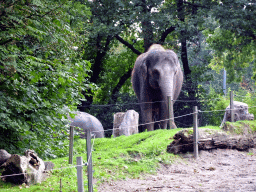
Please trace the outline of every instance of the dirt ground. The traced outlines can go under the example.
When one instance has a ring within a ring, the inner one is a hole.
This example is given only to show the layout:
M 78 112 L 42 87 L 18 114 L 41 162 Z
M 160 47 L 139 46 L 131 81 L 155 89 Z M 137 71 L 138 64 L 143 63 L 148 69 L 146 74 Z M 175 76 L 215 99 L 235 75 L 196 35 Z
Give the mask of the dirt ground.
M 104 183 L 98 187 L 98 191 L 103 192 L 110 192 L 114 191 L 119 192 L 151 192 L 155 191 L 164 192 L 174 191 L 197 192 L 203 191 L 206 192 L 210 191 L 219 192 L 240 192 L 256 191 L 256 155 L 249 155 L 252 154 L 256 154 L 256 149 L 250 149 L 250 152 L 240 152 L 236 150 L 222 149 L 216 149 L 218 150 L 206 151 L 200 151 L 199 157 L 196 161 L 191 154 L 183 155 L 182 160 L 176 161 L 170 165 L 161 165 L 156 175 L 150 175 L 146 176 L 142 179 L 129 179 Z

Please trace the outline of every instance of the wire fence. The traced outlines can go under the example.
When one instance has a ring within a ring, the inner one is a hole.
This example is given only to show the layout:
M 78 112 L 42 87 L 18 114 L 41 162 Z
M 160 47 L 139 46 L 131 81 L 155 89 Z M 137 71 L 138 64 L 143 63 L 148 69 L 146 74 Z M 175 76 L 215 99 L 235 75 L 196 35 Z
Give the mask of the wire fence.
M 160 101 L 145 102 L 133 103 L 124 103 L 108 104 L 102 105 L 94 104 L 78 106 L 78 108 L 84 108 L 101 107 L 105 107 L 120 106 L 135 105 L 150 104 L 161 103 L 165 103 L 168 101 L 162 100 Z M 187 103 L 196 102 L 198 103 L 203 102 L 207 102 L 211 101 L 220 100 L 220 98 L 214 98 L 216 99 L 196 100 L 174 100 L 172 99 L 173 102 L 186 102 L 184 103 L 189 102 Z
M 159 123 L 165 121 L 167 121 L 177 119 L 183 117 L 189 116 L 195 114 L 195 112 L 191 113 L 175 117 L 171 118 L 164 119 L 162 120 L 154 121 L 146 123 L 138 124 L 138 126 L 142 126 L 150 124 Z M 204 111 L 198 110 L 198 113 L 205 113 L 220 112 L 224 112 L 228 111 L 226 109 L 224 110 L 218 110 Z M 103 130 L 99 131 L 93 131 L 93 133 L 102 132 L 113 131 L 115 129 L 121 129 L 119 128 L 115 128 L 111 129 L 107 129 L 102 131 Z M 126 129 L 131 128 L 135 126 L 133 126 L 126 126 L 122 128 L 128 128 Z M 227 109 L 230 111 L 234 110 L 233 111 L 238 110 L 236 109 Z M 256 106 L 250 106 L 252 107 L 247 107 L 250 108 L 256 108 Z
M 113 116 L 113 113 L 120 112 L 128 110 L 133 109 L 139 113 L 141 107 L 144 105 L 146 106 L 152 104 L 154 109 L 156 104 L 157 105 L 167 101 L 168 100 L 163 101 L 139 102 L 132 102 L 132 101 L 128 103 L 128 100 L 123 100 L 123 103 L 118 102 L 120 103 L 101 105 L 93 104 L 83 105 L 78 107 L 79 110 L 86 112 L 94 116 L 100 120 L 103 126 L 108 132 L 106 133 L 106 137 L 110 137 L 112 133 L 111 132 Z M 174 103 L 174 116 L 182 116 L 182 114 L 187 114 L 192 112 L 192 106 L 197 106 L 202 109 L 202 113 L 200 115 L 199 119 L 200 126 L 205 126 L 210 124 L 214 125 L 221 124 L 223 118 L 221 113 L 222 113 L 226 110 L 212 110 L 213 113 L 218 113 L 214 115 L 218 118 L 214 119 L 212 115 L 209 115 L 205 112 L 209 112 L 211 111 L 206 109 L 209 107 L 214 108 L 219 101 L 223 103 L 230 98 L 224 96 L 220 98 L 202 99 L 195 99 L 184 99 L 188 96 L 182 96 L 183 99 L 172 100 Z M 188 118 L 181 118 L 176 120 L 176 126 L 181 127 L 187 128 L 192 126 L 192 118 L 188 117 Z M 233 96 L 242 101 L 248 98 L 253 99 L 254 97 L 247 96 L 243 96 L 236 94 Z M 154 112 L 154 118 L 158 118 L 160 112 Z M 143 127 L 139 126 L 139 132 L 143 131 Z M 253 107 L 249 107 L 250 110 Z M 156 129 L 159 127 L 155 127 Z

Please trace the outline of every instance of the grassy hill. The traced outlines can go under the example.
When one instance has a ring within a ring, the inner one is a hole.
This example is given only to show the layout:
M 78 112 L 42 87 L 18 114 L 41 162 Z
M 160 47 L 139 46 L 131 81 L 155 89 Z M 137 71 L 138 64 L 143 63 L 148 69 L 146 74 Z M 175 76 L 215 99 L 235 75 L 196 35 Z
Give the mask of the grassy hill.
M 93 149 L 92 156 L 94 174 L 93 172 L 93 177 L 97 182 L 94 186 L 95 191 L 97 191 L 97 184 L 106 181 L 128 178 L 140 178 L 149 173 L 154 174 L 160 163 L 169 164 L 174 160 L 181 157 L 177 155 L 170 154 L 166 152 L 167 145 L 169 145 L 172 141 L 173 135 L 182 129 L 174 129 L 172 130 L 158 130 L 150 132 L 144 132 L 127 137 L 123 136 L 115 138 L 104 138 L 92 140 Z M 55 165 L 54 169 L 46 180 L 40 184 L 28 186 L 23 185 L 19 186 L 15 186 L 0 181 L 0 192 L 7 191 L 15 192 L 16 191 L 60 191 L 60 178 L 62 185 L 62 191 L 77 191 L 77 181 L 76 168 L 68 163 L 68 157 L 51 160 Z M 76 163 L 76 156 L 82 156 L 85 163 L 87 158 L 86 149 L 86 139 L 77 139 L 74 143 L 74 166 Z M 87 190 L 87 180 L 86 171 L 87 167 L 84 167 L 84 176 L 85 190 Z M 203 128 L 221 129 L 218 127 L 208 126 Z M 68 146 L 68 140 L 66 142 Z

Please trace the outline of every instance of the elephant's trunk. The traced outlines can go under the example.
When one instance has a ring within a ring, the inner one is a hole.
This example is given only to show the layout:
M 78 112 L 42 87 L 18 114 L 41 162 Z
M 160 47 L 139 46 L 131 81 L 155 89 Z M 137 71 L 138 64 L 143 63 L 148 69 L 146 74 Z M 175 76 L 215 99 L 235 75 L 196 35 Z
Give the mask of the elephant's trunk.
M 160 83 L 160 89 L 162 93 L 162 100 L 164 101 L 166 101 L 161 103 L 161 110 L 160 112 L 161 120 L 168 119 L 169 119 L 168 103 L 167 98 L 169 95 L 173 101 L 174 98 L 174 96 L 173 89 L 174 91 L 173 85 L 174 87 L 173 77 L 175 76 L 171 75 L 167 75 L 169 76 L 165 76 Z M 167 126 L 167 121 L 161 123 L 162 128 L 166 128 Z M 173 102 L 170 104 L 172 105 Z M 174 116 L 170 117 L 173 118 L 173 117 Z M 173 124 L 175 125 L 174 122 Z M 174 106 L 170 106 L 172 107 Z M 172 127 L 174 127 L 173 125 Z
M 163 98 L 161 98 L 165 101 L 167 101 L 167 97 L 170 96 L 173 100 L 174 95 L 173 93 L 174 87 L 173 89 L 174 84 L 173 79 L 174 79 L 173 75 L 169 75 L 164 77 L 163 77 L 159 85 L 160 85 L 160 89 L 162 93 Z

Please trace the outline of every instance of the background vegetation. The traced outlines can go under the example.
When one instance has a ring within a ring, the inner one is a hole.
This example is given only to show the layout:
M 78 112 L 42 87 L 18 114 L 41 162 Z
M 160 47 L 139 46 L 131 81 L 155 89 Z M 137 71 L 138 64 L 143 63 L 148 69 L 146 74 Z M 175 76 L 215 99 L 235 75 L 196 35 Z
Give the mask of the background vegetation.
M 180 96 L 174 107 L 176 117 L 192 112 L 192 107 L 197 105 L 201 111 L 223 109 L 227 107 L 228 99 L 223 97 L 222 86 L 222 72 L 224 67 L 227 71 L 229 90 L 235 91 L 237 100 L 246 102 L 251 106 L 255 106 L 255 72 L 256 28 L 254 20 L 256 16 L 256 6 L 254 1 L 248 0 L 225 0 L 219 1 L 205 0 L 201 1 L 193 0 L 186 1 L 182 0 L 117 0 L 113 1 L 105 0 L 0 0 L 0 147 L 11 153 L 20 153 L 29 148 L 35 150 L 43 159 L 65 156 L 67 151 L 64 142 L 67 136 L 66 115 L 68 109 L 85 111 L 97 117 L 102 123 L 105 129 L 112 129 L 113 113 L 130 109 L 140 110 L 131 86 L 130 79 L 132 69 L 137 56 L 144 52 L 154 43 L 162 44 L 166 48 L 174 50 L 179 56 L 185 79 Z M 215 112 L 211 114 L 203 113 L 200 117 L 200 125 L 219 125 L 224 114 Z M 176 118 L 178 127 L 190 127 L 192 123 L 192 117 Z M 255 109 L 250 107 L 250 112 L 255 114 Z M 111 136 L 111 132 L 106 132 L 107 136 Z

